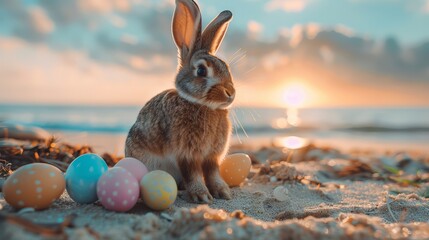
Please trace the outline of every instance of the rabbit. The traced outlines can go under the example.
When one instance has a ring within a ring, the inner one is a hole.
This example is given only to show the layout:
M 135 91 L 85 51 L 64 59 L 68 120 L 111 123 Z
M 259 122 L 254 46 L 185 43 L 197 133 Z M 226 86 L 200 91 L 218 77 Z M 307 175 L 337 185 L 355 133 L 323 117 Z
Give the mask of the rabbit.
M 219 163 L 226 155 L 232 130 L 228 109 L 231 105 L 235 97 L 235 90 L 229 66 L 215 55 L 225 35 L 228 25 L 232 18 L 232 13 L 227 10 L 221 12 L 202 32 L 201 25 L 201 15 L 198 5 L 192 0 L 176 0 L 176 6 L 172 23 L 172 33 L 174 41 L 178 49 L 178 70 L 175 82 L 175 89 L 165 90 L 148 101 L 139 113 L 136 121 L 129 131 L 126 141 L 125 156 L 139 159 L 151 170 L 159 169 L 170 173 L 179 185 L 184 187 L 189 196 L 191 201 L 209 203 L 215 198 L 231 199 L 231 190 L 219 174 Z

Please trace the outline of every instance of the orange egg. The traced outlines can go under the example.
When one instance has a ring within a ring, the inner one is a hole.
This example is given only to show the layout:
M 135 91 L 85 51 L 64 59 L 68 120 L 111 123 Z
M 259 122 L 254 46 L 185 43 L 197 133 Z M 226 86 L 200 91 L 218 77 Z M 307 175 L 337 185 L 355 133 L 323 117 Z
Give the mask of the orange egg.
M 248 175 L 250 171 L 251 165 L 251 158 L 246 154 L 239 153 L 226 156 L 224 160 L 220 164 L 219 168 L 220 174 L 227 184 L 231 187 L 240 185 L 245 179 Z
M 17 209 L 26 208 L 26 207 L 33 208 L 37 210 L 46 208 L 50 206 L 50 204 L 60 197 L 65 188 L 65 180 L 61 171 L 57 168 L 51 165 L 42 163 L 32 163 L 24 166 L 18 169 L 10 176 L 6 180 L 3 187 L 3 192 L 5 200 L 13 207 Z

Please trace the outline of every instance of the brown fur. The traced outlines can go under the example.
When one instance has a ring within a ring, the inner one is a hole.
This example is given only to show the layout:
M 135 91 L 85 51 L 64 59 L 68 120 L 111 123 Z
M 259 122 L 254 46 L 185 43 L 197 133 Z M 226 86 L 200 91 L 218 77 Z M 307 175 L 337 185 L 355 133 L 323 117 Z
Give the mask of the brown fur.
M 233 101 L 235 92 L 229 68 L 224 62 L 213 55 L 217 50 L 222 40 L 232 15 L 229 11 L 224 11 L 201 33 L 201 16 L 197 5 L 191 0 L 176 0 L 176 10 L 173 19 L 173 36 L 179 51 L 179 68 L 175 83 L 176 89 L 167 90 L 152 98 L 141 110 L 134 125 L 130 129 L 126 142 L 125 156 L 137 158 L 145 163 L 149 170 L 161 169 L 170 173 L 178 183 L 182 182 L 193 201 L 209 202 L 213 196 L 227 199 L 231 197 L 229 188 L 220 176 L 218 166 L 221 159 L 225 156 L 229 142 L 231 127 L 227 108 Z M 203 77 L 196 75 L 196 70 L 202 64 L 207 67 L 208 76 Z M 205 42 L 201 42 L 201 34 Z

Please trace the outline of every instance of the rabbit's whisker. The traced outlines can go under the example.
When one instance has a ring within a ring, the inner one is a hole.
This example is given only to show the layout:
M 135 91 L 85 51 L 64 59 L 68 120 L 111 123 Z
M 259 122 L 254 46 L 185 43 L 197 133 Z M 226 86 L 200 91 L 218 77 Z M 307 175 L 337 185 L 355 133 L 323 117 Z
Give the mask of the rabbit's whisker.
M 230 65 L 233 65 L 231 66 L 235 65 L 241 61 L 247 56 L 247 52 L 243 52 L 243 54 L 238 58 L 230 63 Z
M 241 139 L 237 129 L 238 127 L 238 125 L 234 115 L 232 113 L 234 110 L 235 109 L 230 109 L 232 110 L 231 114 L 231 115 L 233 122 L 233 128 L 240 144 L 242 144 L 243 143 Z
M 247 71 L 244 73 L 243 72 L 243 77 L 246 77 L 250 72 L 254 71 L 257 67 L 257 65 L 255 65 L 255 66 L 251 68 Z
M 240 127 L 247 138 L 249 138 L 249 137 L 242 124 L 237 115 L 235 110 L 233 111 L 232 112 L 234 116 L 235 114 L 235 117 Z
M 243 49 L 239 48 L 236 52 L 233 53 L 228 61 L 228 63 L 231 63 L 238 55 L 239 57 L 239 52 Z
M 251 109 L 248 110 L 253 120 L 256 122 L 256 118 L 255 115 L 259 118 L 261 118 L 259 114 L 255 111 Z

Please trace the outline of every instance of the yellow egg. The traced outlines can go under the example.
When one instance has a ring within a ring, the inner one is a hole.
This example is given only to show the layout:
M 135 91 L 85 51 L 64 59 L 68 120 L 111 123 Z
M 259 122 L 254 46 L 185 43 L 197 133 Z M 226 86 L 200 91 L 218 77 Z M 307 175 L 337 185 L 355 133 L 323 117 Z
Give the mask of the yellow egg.
M 140 183 L 141 192 L 141 196 L 145 204 L 149 207 L 154 210 L 164 210 L 174 203 L 177 196 L 177 185 L 174 179 L 171 175 L 164 171 L 159 170 L 155 170 L 144 175 Z
M 251 159 L 247 154 L 237 153 L 238 154 L 233 154 L 226 156 L 224 160 L 220 164 L 219 168 L 220 174 L 227 184 L 231 187 L 240 185 L 245 179 L 248 175 L 250 171 L 251 165 Z
M 42 163 L 32 163 L 19 168 L 10 176 L 6 180 L 3 187 L 3 192 L 5 200 L 13 207 L 17 209 L 26 208 L 26 207 L 33 208 L 37 210 L 47 208 L 53 202 L 61 196 L 65 189 L 65 180 L 61 171 L 57 168 L 51 165 Z

